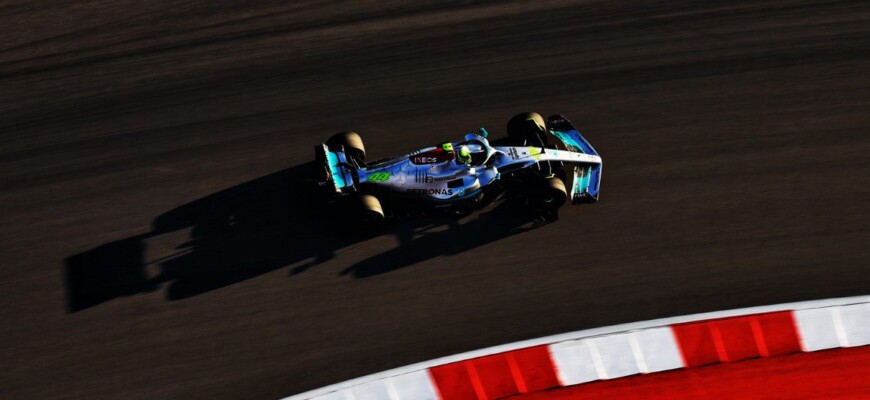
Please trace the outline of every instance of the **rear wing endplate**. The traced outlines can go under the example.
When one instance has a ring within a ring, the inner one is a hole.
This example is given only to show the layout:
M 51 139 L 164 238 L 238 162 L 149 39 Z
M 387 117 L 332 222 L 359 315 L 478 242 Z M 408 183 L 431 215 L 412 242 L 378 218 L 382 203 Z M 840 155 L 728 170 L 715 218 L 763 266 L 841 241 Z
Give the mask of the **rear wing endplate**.
M 352 188 L 354 184 L 353 169 L 349 164 L 343 151 L 334 152 L 330 151 L 326 144 L 315 146 L 315 161 L 323 163 L 324 169 L 321 184 L 330 191 L 337 193 L 341 193 Z

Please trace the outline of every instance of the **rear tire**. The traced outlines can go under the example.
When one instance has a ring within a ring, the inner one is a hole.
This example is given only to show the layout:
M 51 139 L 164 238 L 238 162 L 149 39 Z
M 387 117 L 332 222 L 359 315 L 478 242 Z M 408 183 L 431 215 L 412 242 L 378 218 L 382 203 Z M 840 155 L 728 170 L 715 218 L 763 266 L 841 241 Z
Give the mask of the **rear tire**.
M 357 218 L 356 222 L 359 228 L 364 232 L 370 232 L 378 230 L 382 227 L 385 217 L 380 201 L 375 196 L 362 194 L 357 197 L 357 203 L 358 209 L 356 210 Z
M 343 132 L 334 135 L 328 139 L 326 143 L 331 151 L 339 151 L 343 147 L 346 155 L 358 162 L 361 166 L 365 161 L 366 153 L 364 145 L 360 135 L 354 132 Z
M 546 147 L 546 122 L 540 114 L 532 112 L 517 114 L 507 122 L 507 134 L 512 144 L 518 146 L 529 145 Z

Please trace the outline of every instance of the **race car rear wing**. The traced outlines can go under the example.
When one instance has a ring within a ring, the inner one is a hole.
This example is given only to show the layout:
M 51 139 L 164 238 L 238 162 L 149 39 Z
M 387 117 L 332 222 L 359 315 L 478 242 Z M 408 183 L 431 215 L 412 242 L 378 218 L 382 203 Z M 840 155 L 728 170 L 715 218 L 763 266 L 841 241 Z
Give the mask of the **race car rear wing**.
M 602 168 L 602 163 L 588 165 L 574 165 L 574 180 L 570 192 L 572 204 L 591 203 L 598 202 Z M 561 140 L 568 150 L 594 156 L 600 156 L 591 145 L 567 119 L 562 114 L 549 117 L 547 123 L 549 133 Z
M 326 144 L 315 146 L 315 161 L 323 163 L 323 174 L 321 175 L 319 185 L 327 191 L 339 194 L 354 190 L 354 185 L 357 180 L 354 174 L 356 170 L 348 161 L 343 151 L 334 152 L 330 151 Z

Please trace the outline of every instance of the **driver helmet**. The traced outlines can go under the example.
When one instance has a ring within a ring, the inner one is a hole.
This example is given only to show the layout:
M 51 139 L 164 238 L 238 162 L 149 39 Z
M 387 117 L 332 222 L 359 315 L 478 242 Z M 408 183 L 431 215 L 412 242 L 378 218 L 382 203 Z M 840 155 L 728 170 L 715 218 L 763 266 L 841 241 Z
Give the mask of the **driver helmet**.
M 466 165 L 471 163 L 471 153 L 467 145 L 461 145 L 456 153 L 456 159 L 458 164 L 464 164 Z

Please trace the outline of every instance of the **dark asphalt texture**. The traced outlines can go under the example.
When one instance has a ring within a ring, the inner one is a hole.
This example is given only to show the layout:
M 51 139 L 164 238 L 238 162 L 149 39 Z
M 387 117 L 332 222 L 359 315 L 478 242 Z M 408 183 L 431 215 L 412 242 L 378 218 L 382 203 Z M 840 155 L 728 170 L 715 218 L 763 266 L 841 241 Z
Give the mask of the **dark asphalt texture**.
M 273 399 L 366 374 L 463 351 L 572 330 L 712 310 L 870 293 L 870 188 L 870 3 L 857 1 L 625 2 L 431 2 L 66 1 L 9 0 L 0 7 L 0 399 Z M 525 111 L 566 114 L 605 158 L 600 203 L 563 209 L 559 222 L 536 227 L 490 210 L 459 221 L 420 219 L 391 224 L 381 237 L 345 235 L 294 182 L 311 166 L 312 146 L 341 130 L 360 131 L 373 158 L 395 155 L 458 137 L 483 125 L 497 138 L 512 115 Z

